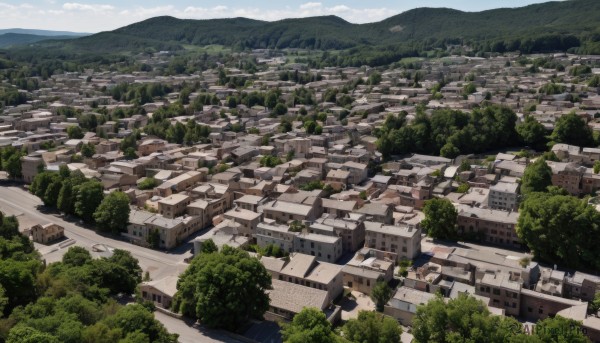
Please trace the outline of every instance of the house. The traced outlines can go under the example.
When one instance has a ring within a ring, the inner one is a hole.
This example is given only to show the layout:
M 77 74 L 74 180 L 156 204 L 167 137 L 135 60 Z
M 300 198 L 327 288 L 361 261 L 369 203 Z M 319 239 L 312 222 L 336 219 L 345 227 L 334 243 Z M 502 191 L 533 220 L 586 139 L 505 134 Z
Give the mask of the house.
M 65 237 L 64 230 L 63 226 L 51 223 L 46 224 L 42 225 L 39 224 L 35 225 L 29 229 L 33 241 L 38 243 L 45 244 L 58 240 Z
M 387 282 L 391 281 L 393 277 L 394 268 L 396 261 L 388 259 L 379 259 L 371 249 L 367 248 L 362 248 L 342 269 L 342 274 L 344 286 L 364 294 L 370 295 L 374 286 L 380 281 Z
M 322 205 L 325 213 L 329 214 L 332 218 L 344 218 L 348 216 L 352 212 L 356 209 L 357 205 L 357 201 L 342 201 L 323 198 L 322 201 Z
M 201 218 L 194 216 L 188 216 L 173 218 L 168 218 L 158 214 L 151 217 L 144 222 L 145 229 L 143 232 L 148 236 L 144 237 L 140 237 L 140 241 L 150 242 L 154 234 L 156 234 L 157 240 L 156 244 L 158 248 L 168 249 L 172 249 L 180 244 L 193 233 L 201 229 Z
M 334 264 L 318 261 L 315 256 L 298 253 L 294 253 L 290 255 L 288 262 L 280 263 L 266 263 L 262 260 L 269 261 L 278 259 L 262 257 L 261 261 L 274 280 L 284 281 L 326 291 L 327 293 L 327 303 L 332 302 L 343 293 L 343 286 L 341 274 L 342 266 Z
M 394 223 L 393 214 L 393 208 L 387 204 L 377 203 L 368 203 L 364 205 L 364 206 L 354 212 L 356 213 L 365 215 L 368 220 L 390 225 Z
M 351 161 L 347 161 L 342 165 L 342 170 L 349 172 L 348 183 L 357 185 L 361 183 L 368 178 L 368 169 L 366 164 Z
M 287 223 L 291 221 L 297 221 L 302 222 L 306 221 L 311 222 L 317 218 L 318 214 L 316 207 L 312 205 L 301 204 L 278 200 L 277 200 L 264 204 L 263 213 L 265 218 L 274 220 L 280 223 Z
M 403 326 L 412 326 L 412 321 L 416 313 L 418 306 L 423 305 L 435 298 L 435 294 L 421 291 L 407 287 L 402 286 L 397 289 L 395 294 L 384 307 L 384 314 L 392 317 L 399 321 Z
M 365 221 L 365 246 L 371 248 L 398 254 L 398 260 L 406 259 L 411 260 L 421 254 L 421 230 L 416 226 L 403 224 L 395 226 L 383 224 L 379 222 Z
M 44 167 L 44 163 L 42 158 L 40 154 L 30 154 L 32 155 L 25 156 L 21 158 L 21 165 L 23 181 L 28 184 L 32 183 L 34 178 L 38 173 L 40 169 Z
M 177 287 L 178 276 L 167 276 L 167 277 L 157 280 L 142 282 L 139 287 L 143 299 L 150 301 L 155 305 L 162 308 L 167 309 L 171 308 L 173 298 L 177 291 Z
M 262 215 L 253 211 L 248 210 L 244 209 L 236 208 L 224 213 L 224 218 L 231 220 L 239 224 L 239 230 L 237 234 L 252 238 L 256 234 L 256 230 L 257 226 L 261 221 Z
M 269 297 L 269 308 L 264 319 L 278 321 L 291 321 L 295 315 L 299 313 L 306 307 L 316 308 L 320 310 L 325 310 L 330 304 L 327 291 L 313 288 L 289 282 L 273 279 L 272 282 L 272 289 L 266 290 L 266 292 Z

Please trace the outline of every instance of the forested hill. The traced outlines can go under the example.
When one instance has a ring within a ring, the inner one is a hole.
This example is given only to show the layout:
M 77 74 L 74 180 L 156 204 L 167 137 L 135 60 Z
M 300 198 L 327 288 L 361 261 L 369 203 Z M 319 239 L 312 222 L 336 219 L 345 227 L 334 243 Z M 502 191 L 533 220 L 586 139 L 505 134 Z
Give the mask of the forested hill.
M 409 45 L 417 49 L 443 47 L 449 43 L 466 43 L 492 51 L 515 50 L 564 50 L 582 45 L 589 48 L 594 47 L 600 39 L 600 0 L 569 0 L 557 2 L 550 2 L 511 9 L 497 9 L 479 12 L 464 12 L 448 9 L 421 8 L 408 11 L 376 23 L 357 25 L 334 16 L 315 17 L 267 22 L 242 18 L 203 20 L 184 20 L 171 17 L 156 17 L 112 31 L 108 40 L 107 33 L 96 34 L 65 43 L 87 49 L 114 50 L 123 48 L 123 44 L 115 44 L 114 39 L 131 42 L 134 46 L 169 44 L 174 48 L 179 44 L 201 45 L 214 44 L 243 48 L 294 48 L 343 49 L 360 46 Z

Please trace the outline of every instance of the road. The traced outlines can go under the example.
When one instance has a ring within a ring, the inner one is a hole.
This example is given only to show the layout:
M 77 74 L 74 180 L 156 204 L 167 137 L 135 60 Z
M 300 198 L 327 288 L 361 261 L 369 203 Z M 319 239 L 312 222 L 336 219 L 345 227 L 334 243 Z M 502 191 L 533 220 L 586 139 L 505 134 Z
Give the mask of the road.
M 178 339 L 179 343 L 196 343 L 200 342 L 205 343 L 221 342 L 234 343 L 242 343 L 239 341 L 231 338 L 221 332 L 198 328 L 197 324 L 188 321 L 184 321 L 167 315 L 158 311 L 154 311 L 155 318 L 159 321 L 171 332 L 179 334 L 179 338 Z
M 17 186 L 6 186 L 0 185 L 0 210 L 9 215 L 17 215 L 21 224 L 26 223 L 30 225 L 36 224 L 55 223 L 64 227 L 67 238 L 75 240 L 75 245 L 84 247 L 90 250 L 93 244 L 104 244 L 110 247 L 130 251 L 133 256 L 139 260 L 140 267 L 145 271 L 149 271 L 152 279 L 159 279 L 171 275 L 179 275 L 188 266 L 183 262 L 185 258 L 191 256 L 191 252 L 181 249 L 172 253 L 159 251 L 137 246 L 121 240 L 101 235 L 88 228 L 82 227 L 73 222 L 65 221 L 61 216 L 54 213 L 42 213 L 37 208 L 43 204 L 40 199 Z M 56 244 L 49 246 L 35 245 L 48 263 L 59 261 L 68 247 L 62 249 Z M 27 228 L 21 225 L 21 229 Z

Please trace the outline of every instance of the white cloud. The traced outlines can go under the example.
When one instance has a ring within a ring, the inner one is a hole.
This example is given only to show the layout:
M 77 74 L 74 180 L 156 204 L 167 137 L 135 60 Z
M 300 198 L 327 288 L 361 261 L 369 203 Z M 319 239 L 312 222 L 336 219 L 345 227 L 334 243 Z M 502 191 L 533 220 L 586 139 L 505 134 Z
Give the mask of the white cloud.
M 124 1 L 118 5 L 103 4 L 101 0 L 96 3 L 78 2 L 57 2 L 53 4 L 54 0 L 47 0 L 17 5 L 0 1 L 0 18 L 4 27 L 22 27 L 24 20 L 28 23 L 27 28 L 66 30 L 82 32 L 96 32 L 115 29 L 126 25 L 153 17 L 167 15 L 184 19 L 200 19 L 245 17 L 258 20 L 273 21 L 289 18 L 297 18 L 314 16 L 333 15 L 339 16 L 350 22 L 361 23 L 379 21 L 399 12 L 383 7 L 358 8 L 342 4 L 328 6 L 323 2 L 309 0 L 301 4 L 294 6 L 271 7 L 266 9 L 246 4 L 239 6 L 227 6 L 217 3 L 210 6 L 195 6 L 179 7 L 174 5 L 144 6 L 133 6 Z
M 105 12 L 114 10 L 115 8 L 114 6 L 105 4 L 92 4 L 72 3 L 64 3 L 62 7 L 64 10 L 71 11 L 80 11 L 101 12 Z
M 318 2 L 310 2 L 300 5 L 300 9 L 304 10 L 308 10 L 313 9 L 320 8 L 322 7 L 322 3 Z

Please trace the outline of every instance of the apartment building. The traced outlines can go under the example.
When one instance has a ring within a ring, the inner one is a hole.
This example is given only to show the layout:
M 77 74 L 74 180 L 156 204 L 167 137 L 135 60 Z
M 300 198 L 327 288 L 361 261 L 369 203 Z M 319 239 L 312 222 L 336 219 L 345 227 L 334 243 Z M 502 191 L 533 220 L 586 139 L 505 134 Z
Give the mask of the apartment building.
M 509 273 L 497 272 L 495 273 L 485 273 L 481 279 L 476 280 L 475 287 L 475 294 L 487 297 L 491 299 L 490 306 L 504 309 L 506 314 L 513 316 L 518 316 L 521 308 L 521 283 L 511 280 Z
M 393 208 L 387 204 L 379 203 L 368 203 L 364 205 L 364 206 L 354 212 L 356 213 L 365 215 L 366 219 L 370 221 L 378 222 L 383 224 L 390 225 L 394 223 L 393 214 Z
M 516 226 L 518 219 L 518 213 L 489 209 L 484 209 L 476 207 L 472 207 L 467 205 L 459 205 L 457 222 L 459 234 L 478 234 L 482 236 L 482 240 L 489 243 L 504 245 L 515 247 L 521 246 L 516 230 Z
M 293 237 L 293 248 L 295 252 L 313 256 L 319 261 L 334 263 L 340 258 L 343 252 L 342 243 L 342 239 L 338 237 L 318 234 L 308 233 L 301 233 Z
M 497 184 L 490 186 L 489 190 L 488 199 L 488 207 L 495 209 L 510 211 L 517 211 L 519 203 L 518 196 L 518 189 L 519 185 L 516 183 L 498 182 Z
M 365 221 L 365 246 L 371 248 L 397 254 L 398 260 L 407 259 L 412 260 L 421 254 L 421 230 L 415 226 L 403 224 L 397 226 L 387 225 L 377 222 Z
M 255 237 L 258 246 L 263 247 L 270 245 L 278 246 L 283 252 L 292 253 L 294 248 L 294 238 L 298 233 L 289 231 L 289 225 L 282 225 L 275 223 L 260 222 L 257 226 Z
M 174 194 L 169 196 L 158 201 L 158 210 L 160 214 L 167 218 L 172 219 L 182 215 L 186 212 L 187 206 L 191 203 L 191 199 L 189 196 L 181 194 Z
M 310 225 L 309 230 L 310 233 L 314 233 L 339 237 L 341 237 L 342 241 L 343 253 L 353 253 L 364 246 L 365 236 L 365 228 L 363 222 L 358 220 L 353 220 L 349 218 L 318 218 L 316 222 Z
M 274 220 L 280 223 L 286 223 L 293 221 L 305 222 L 306 221 L 311 222 L 317 219 L 318 211 L 316 207 L 312 205 L 301 204 L 278 200 L 277 200 L 264 204 L 263 213 L 265 218 Z

